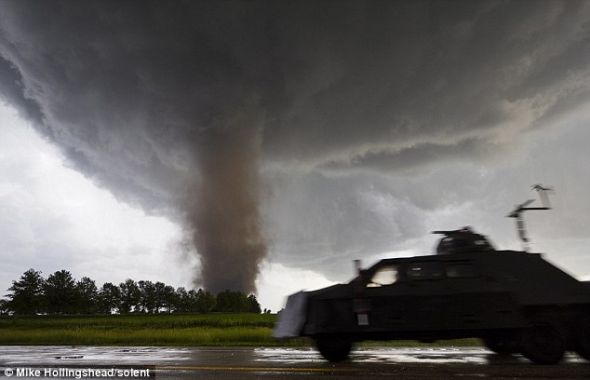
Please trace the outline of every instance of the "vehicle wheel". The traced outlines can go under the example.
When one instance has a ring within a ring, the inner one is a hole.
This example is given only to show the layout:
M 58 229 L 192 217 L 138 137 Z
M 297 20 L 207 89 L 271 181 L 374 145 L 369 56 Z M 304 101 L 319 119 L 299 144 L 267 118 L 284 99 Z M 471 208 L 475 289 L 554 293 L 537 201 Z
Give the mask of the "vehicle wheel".
M 555 364 L 561 361 L 566 350 L 566 346 L 564 338 L 557 329 L 549 325 L 538 325 L 527 328 L 523 333 L 521 345 L 521 351 L 524 356 L 536 364 Z
M 585 321 L 580 324 L 580 331 L 576 334 L 575 349 L 576 353 L 583 358 L 590 361 L 590 322 Z
M 485 347 L 497 354 L 502 355 L 508 355 L 516 353 L 520 351 L 520 346 L 519 341 L 516 336 L 508 335 L 501 335 L 499 336 L 489 336 L 482 338 L 482 342 L 484 343 Z
M 331 362 L 339 362 L 343 361 L 347 359 L 352 349 L 352 342 L 346 339 L 335 337 L 320 337 L 315 339 L 315 344 L 318 350 L 325 359 Z

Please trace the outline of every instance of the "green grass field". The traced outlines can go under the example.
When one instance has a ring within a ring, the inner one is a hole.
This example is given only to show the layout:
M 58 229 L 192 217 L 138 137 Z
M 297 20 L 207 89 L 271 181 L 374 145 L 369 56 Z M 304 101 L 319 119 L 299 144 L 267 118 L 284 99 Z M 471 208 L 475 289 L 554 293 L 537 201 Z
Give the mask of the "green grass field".
M 0 344 L 101 345 L 225 345 L 231 346 L 252 345 L 263 345 L 268 346 L 285 344 L 272 339 L 271 332 L 277 316 L 266 314 L 216 314 L 166 315 L 124 315 L 76 317 L 63 316 L 59 317 L 48 316 L 26 317 L 0 317 Z M 305 344 L 295 341 L 287 344 Z
M 212 313 L 211 314 L 155 315 L 75 316 L 0 317 L 0 345 L 79 345 L 184 346 L 308 346 L 312 343 L 305 338 L 285 341 L 274 340 L 271 334 L 277 315 L 267 314 L 230 314 Z M 465 346 L 480 345 L 477 339 L 466 339 L 461 341 L 440 342 L 433 344 L 422 344 L 411 341 L 383 342 L 368 342 L 361 345 L 366 347 L 385 346 L 389 347 L 450 345 Z

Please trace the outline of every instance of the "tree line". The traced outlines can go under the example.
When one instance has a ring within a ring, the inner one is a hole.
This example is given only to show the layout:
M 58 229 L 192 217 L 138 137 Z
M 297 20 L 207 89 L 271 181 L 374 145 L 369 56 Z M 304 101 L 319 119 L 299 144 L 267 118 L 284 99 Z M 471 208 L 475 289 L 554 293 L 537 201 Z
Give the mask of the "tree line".
M 60 315 L 118 314 L 139 313 L 197 313 L 220 312 L 244 312 L 261 313 L 261 308 L 255 296 L 236 291 L 226 290 L 215 295 L 202 289 L 188 290 L 182 287 L 176 289 L 161 282 L 126 280 L 118 285 L 108 282 L 98 288 L 94 280 L 86 276 L 77 281 L 67 270 L 56 271 L 45 279 L 40 271 L 29 269 L 17 280 L 12 281 L 12 285 L 8 290 L 7 299 L 0 299 L 0 314 L 29 315 L 47 314 Z

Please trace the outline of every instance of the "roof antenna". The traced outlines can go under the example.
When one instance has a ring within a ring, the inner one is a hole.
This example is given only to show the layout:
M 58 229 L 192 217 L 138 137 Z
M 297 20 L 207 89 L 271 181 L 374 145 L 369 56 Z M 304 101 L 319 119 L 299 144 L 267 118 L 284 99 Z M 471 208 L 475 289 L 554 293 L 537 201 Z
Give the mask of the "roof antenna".
M 549 187 L 545 187 L 540 184 L 536 184 L 532 186 L 532 190 L 536 190 L 538 193 L 542 203 L 544 207 L 547 207 L 547 209 L 551 209 L 550 203 L 549 202 L 548 193 L 554 193 L 554 192 L 553 188 Z
M 519 237 L 522 242 L 523 250 L 528 253 L 529 249 L 529 238 L 527 237 L 524 219 L 522 214 L 526 211 L 543 210 L 550 210 L 551 208 L 547 192 L 553 192 L 552 187 L 545 187 L 539 184 L 532 185 L 532 190 L 537 191 L 544 207 L 526 207 L 535 201 L 534 199 L 530 199 L 517 206 L 507 217 L 515 218 L 517 231 Z

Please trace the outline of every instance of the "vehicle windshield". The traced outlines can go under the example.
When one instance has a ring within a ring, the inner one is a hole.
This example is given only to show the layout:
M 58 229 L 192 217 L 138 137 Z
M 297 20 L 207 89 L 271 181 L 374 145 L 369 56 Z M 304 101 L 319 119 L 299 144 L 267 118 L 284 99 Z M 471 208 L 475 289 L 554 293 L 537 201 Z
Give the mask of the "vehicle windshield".
M 443 271 L 440 263 L 436 262 L 417 262 L 409 265 L 407 272 L 407 277 L 411 280 L 420 280 L 437 279 L 443 277 Z

